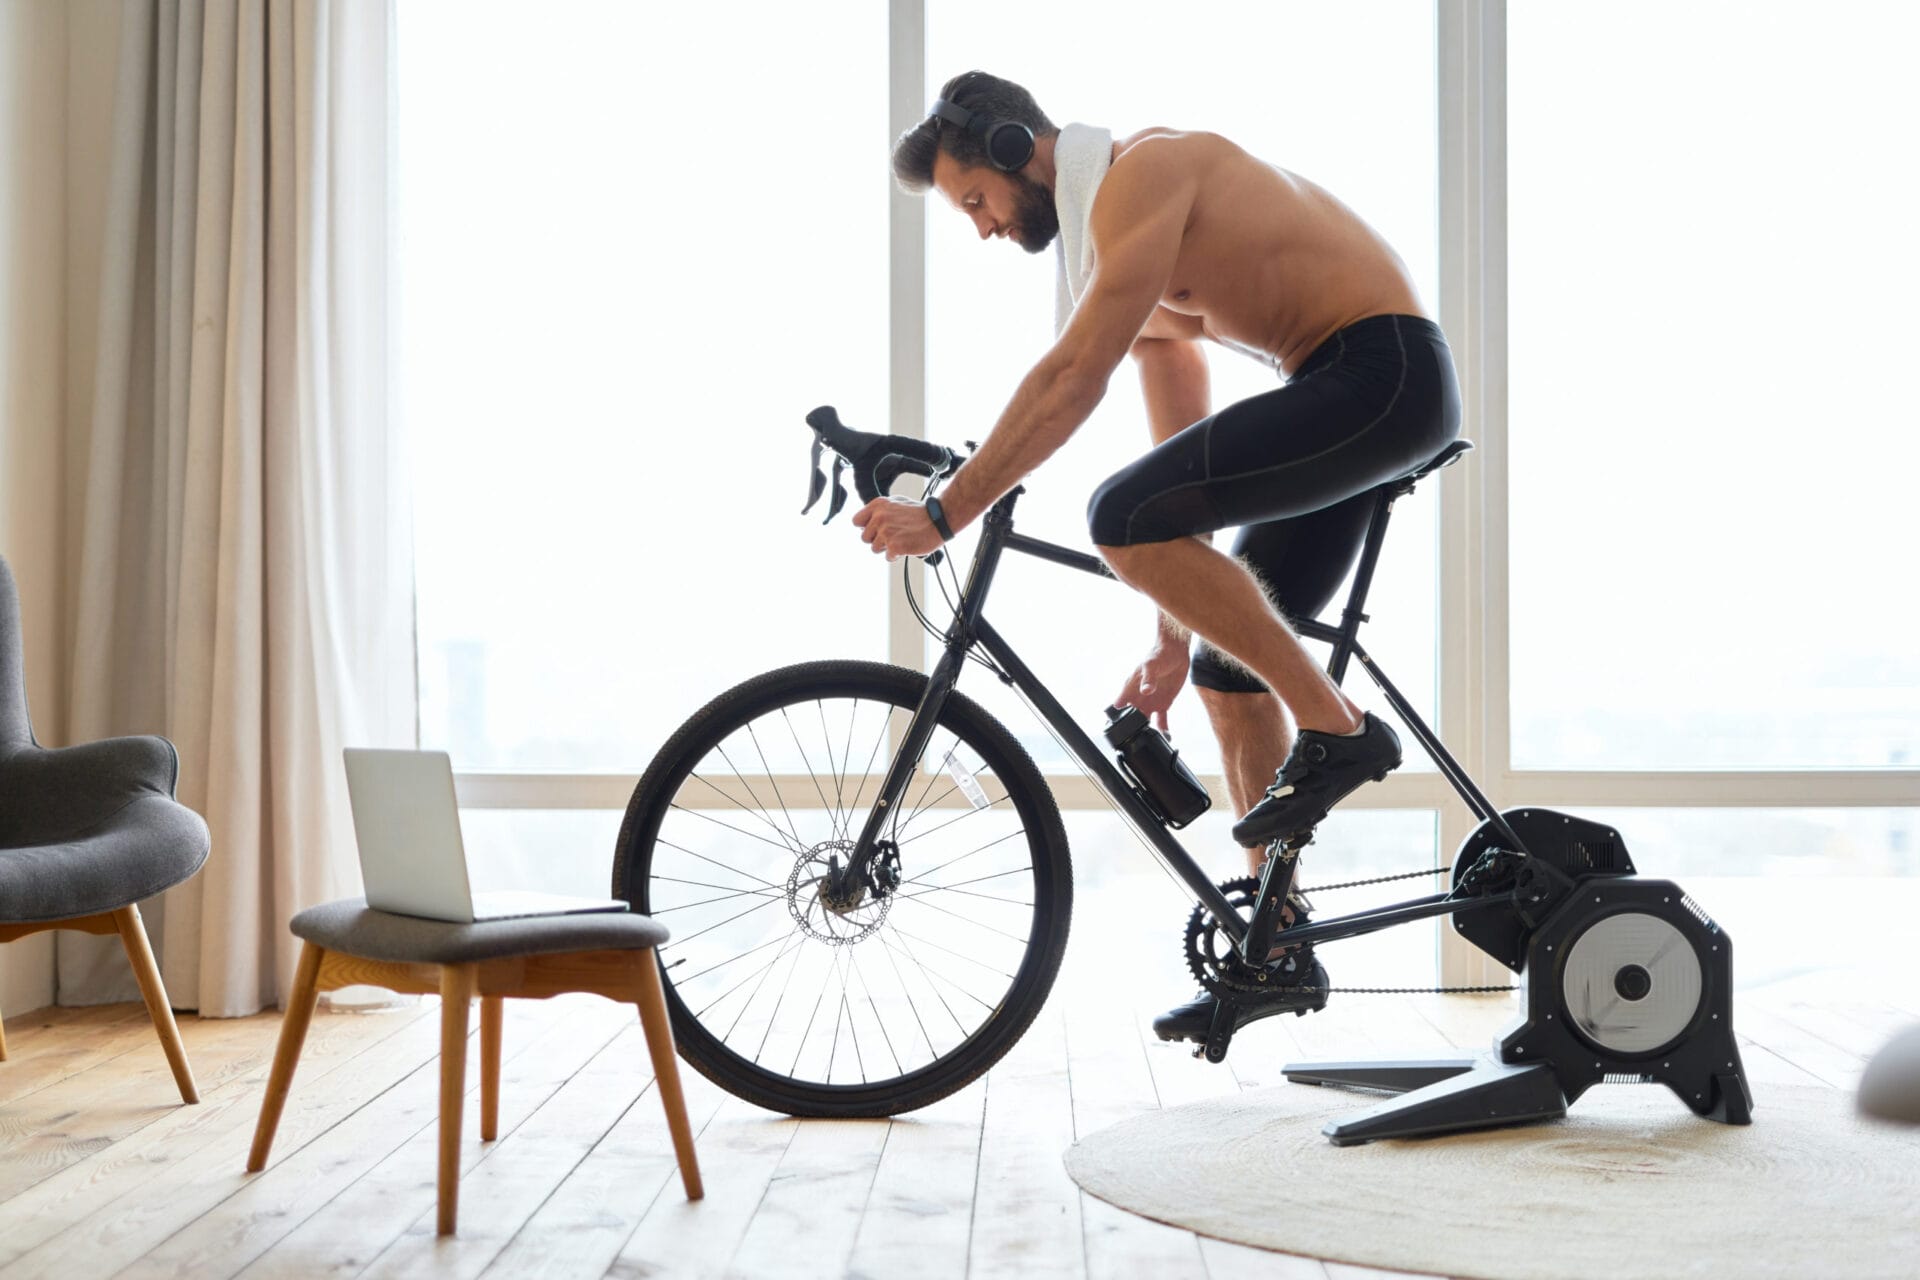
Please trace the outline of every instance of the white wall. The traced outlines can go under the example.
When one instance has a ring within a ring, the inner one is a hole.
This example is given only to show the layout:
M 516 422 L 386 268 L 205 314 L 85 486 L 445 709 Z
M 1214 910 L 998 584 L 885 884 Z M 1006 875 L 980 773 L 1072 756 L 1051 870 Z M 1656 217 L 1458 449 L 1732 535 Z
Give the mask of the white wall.
M 16 578 L 21 599 L 27 690 L 37 735 L 44 743 L 63 741 L 66 647 L 60 640 L 61 570 L 65 518 L 63 448 L 67 397 L 65 238 L 68 13 L 58 0 L 0 0 L 0 548 Z M 52 934 L 0 945 L 0 1010 L 20 1012 L 52 1001 Z

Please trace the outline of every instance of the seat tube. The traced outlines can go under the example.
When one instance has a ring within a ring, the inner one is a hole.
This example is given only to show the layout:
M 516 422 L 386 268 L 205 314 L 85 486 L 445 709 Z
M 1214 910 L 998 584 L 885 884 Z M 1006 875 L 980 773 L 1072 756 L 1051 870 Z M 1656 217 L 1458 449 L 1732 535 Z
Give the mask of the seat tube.
M 1342 686 L 1360 623 L 1369 619 L 1362 609 L 1370 589 L 1395 495 L 1391 488 L 1383 488 L 1379 493 L 1347 605 L 1343 611 L 1341 626 L 1329 659 L 1328 673 L 1336 686 Z

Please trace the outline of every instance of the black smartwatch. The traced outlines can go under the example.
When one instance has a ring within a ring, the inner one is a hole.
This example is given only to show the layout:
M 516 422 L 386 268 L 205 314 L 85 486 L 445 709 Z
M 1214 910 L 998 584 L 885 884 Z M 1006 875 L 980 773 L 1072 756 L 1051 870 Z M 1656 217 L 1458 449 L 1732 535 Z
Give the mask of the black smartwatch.
M 942 505 L 937 497 L 930 496 L 925 499 L 924 505 L 936 530 L 944 541 L 952 541 L 954 534 L 945 517 Z

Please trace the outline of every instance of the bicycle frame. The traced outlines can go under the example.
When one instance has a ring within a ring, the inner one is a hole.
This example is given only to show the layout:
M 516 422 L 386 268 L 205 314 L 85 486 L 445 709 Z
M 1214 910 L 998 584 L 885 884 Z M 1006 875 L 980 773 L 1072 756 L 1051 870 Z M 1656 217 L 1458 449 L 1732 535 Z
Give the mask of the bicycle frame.
M 900 800 L 969 652 L 976 644 L 991 656 L 1125 816 L 1204 905 L 1237 948 L 1244 944 L 1249 924 L 1120 773 L 1110 759 L 983 616 L 984 603 L 1003 554 L 1009 550 L 1114 580 L 1107 565 L 1095 556 L 1013 532 L 1012 511 L 1024 488 L 1015 486 L 989 510 L 956 612 L 945 636 L 945 646 L 850 857 L 846 875 L 863 875 L 885 826 Z M 1368 617 L 1360 608 L 1371 582 L 1395 489 L 1382 489 L 1340 628 L 1313 621 L 1293 622 L 1297 634 L 1333 644 L 1327 670 L 1336 685 L 1342 683 L 1350 657 L 1358 659 L 1394 709 L 1476 815 L 1495 826 L 1511 850 L 1524 853 L 1525 846 L 1357 640 L 1358 625 Z M 1507 903 L 1507 896 L 1463 898 L 1437 894 L 1288 930 L 1288 940 L 1304 943 L 1358 935 L 1406 921 Z

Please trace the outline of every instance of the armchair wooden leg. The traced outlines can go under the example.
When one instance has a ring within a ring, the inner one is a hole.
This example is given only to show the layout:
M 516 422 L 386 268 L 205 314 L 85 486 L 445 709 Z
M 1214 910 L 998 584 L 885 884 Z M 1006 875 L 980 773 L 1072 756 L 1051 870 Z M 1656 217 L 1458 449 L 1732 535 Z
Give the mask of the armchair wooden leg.
M 317 982 L 325 950 L 312 942 L 305 942 L 283 1020 L 269 1079 L 246 1168 L 248 1172 L 260 1172 L 265 1166 L 317 1001 Z
M 691 1200 L 700 1200 L 704 1193 L 679 1075 L 671 1027 L 655 953 L 650 948 L 637 955 L 640 983 L 637 1002 L 645 1036 L 687 1198 Z
M 441 1235 L 452 1235 L 456 1228 L 467 1035 L 471 1003 L 477 983 L 477 966 L 473 964 L 450 964 L 441 966 L 442 1018 L 437 1231 Z
M 499 996 L 486 996 L 481 998 L 481 1121 L 480 1132 L 483 1142 L 497 1139 L 502 1038 L 503 998 Z
M 137 906 L 129 905 L 111 914 L 184 1101 L 190 1105 L 199 1102 L 197 1090 L 172 1011 Z
M 4 1029 L 4 1021 L 0 1018 L 0 1061 L 7 1061 L 7 1053 Z

